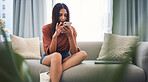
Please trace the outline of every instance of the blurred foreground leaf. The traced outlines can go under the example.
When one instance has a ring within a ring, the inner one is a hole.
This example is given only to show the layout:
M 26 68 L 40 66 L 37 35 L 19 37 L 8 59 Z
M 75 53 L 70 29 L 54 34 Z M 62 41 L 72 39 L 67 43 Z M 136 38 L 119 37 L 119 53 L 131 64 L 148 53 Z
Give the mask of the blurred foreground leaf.
M 0 29 L 2 33 L 4 38 L 5 38 L 5 41 L 4 42 L 0 42 L 0 82 L 32 82 L 31 76 L 30 75 L 28 66 L 23 57 L 22 57 L 18 54 L 16 53 L 12 50 L 10 45 L 6 38 L 6 35 L 4 31 Z

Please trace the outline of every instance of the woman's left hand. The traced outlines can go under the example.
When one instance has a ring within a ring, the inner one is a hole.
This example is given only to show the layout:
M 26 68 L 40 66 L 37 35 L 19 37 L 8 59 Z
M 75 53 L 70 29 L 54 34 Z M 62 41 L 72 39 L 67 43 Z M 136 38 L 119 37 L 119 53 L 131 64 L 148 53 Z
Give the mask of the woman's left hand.
M 72 37 L 73 35 L 73 28 L 72 30 L 71 26 L 67 26 L 63 27 L 62 31 L 64 32 L 62 33 L 66 33 L 68 37 Z

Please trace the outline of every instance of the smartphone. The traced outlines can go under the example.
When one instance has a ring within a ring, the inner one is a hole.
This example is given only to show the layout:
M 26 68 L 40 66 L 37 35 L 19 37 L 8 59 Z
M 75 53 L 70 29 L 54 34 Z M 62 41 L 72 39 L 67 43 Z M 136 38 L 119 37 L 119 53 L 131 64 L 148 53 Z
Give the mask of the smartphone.
M 72 23 L 71 22 L 65 22 L 63 24 L 64 27 L 63 28 L 66 30 L 66 28 L 68 28 L 67 26 L 71 26 Z M 64 30 L 62 30 L 63 32 Z M 67 27 L 65 28 L 65 27 Z
M 70 22 L 64 22 L 64 26 L 71 26 L 72 23 Z

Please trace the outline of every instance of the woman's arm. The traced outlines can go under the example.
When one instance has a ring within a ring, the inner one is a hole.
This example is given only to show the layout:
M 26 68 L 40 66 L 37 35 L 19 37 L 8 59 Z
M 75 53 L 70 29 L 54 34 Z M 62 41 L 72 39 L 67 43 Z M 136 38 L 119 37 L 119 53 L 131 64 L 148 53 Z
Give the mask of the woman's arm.
M 78 50 L 77 51 L 77 46 L 75 40 L 74 41 L 74 36 L 72 35 L 73 36 L 69 36 L 68 38 L 70 46 L 70 50 L 71 54 L 73 54 L 77 52 Z
M 75 32 L 71 26 L 66 26 L 68 27 L 63 27 L 64 29 L 64 33 L 66 33 L 69 41 L 70 46 L 70 50 L 71 54 L 73 54 L 77 52 L 78 50 L 75 38 L 76 36 L 77 35 L 74 36 L 75 33 L 73 32 Z
M 52 53 L 56 51 L 57 47 L 57 38 L 59 34 L 60 34 L 62 30 L 62 26 L 61 25 L 62 23 L 59 24 L 59 26 L 57 22 L 56 26 L 56 30 L 53 36 L 52 35 L 52 40 L 50 45 L 49 52 Z
M 52 39 L 49 49 L 49 52 L 52 53 L 56 51 L 57 47 L 57 36 L 54 36 L 53 34 Z

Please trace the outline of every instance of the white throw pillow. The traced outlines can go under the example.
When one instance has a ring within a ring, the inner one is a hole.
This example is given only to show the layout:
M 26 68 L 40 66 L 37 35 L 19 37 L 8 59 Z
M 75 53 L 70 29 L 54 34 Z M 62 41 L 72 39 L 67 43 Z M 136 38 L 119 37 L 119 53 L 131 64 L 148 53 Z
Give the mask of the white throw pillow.
M 137 36 L 122 36 L 113 34 L 109 34 L 105 33 L 104 36 L 104 42 L 102 46 L 101 50 L 97 59 L 97 60 L 101 60 L 116 61 L 126 61 L 128 60 L 131 64 L 132 60 L 132 57 L 131 57 L 133 53 L 134 48 L 135 48 L 137 43 L 139 39 L 139 37 Z
M 26 59 L 40 59 L 41 58 L 40 55 L 40 50 L 39 37 L 31 38 L 23 38 L 10 34 L 10 36 L 12 47 L 14 51 L 22 56 Z

